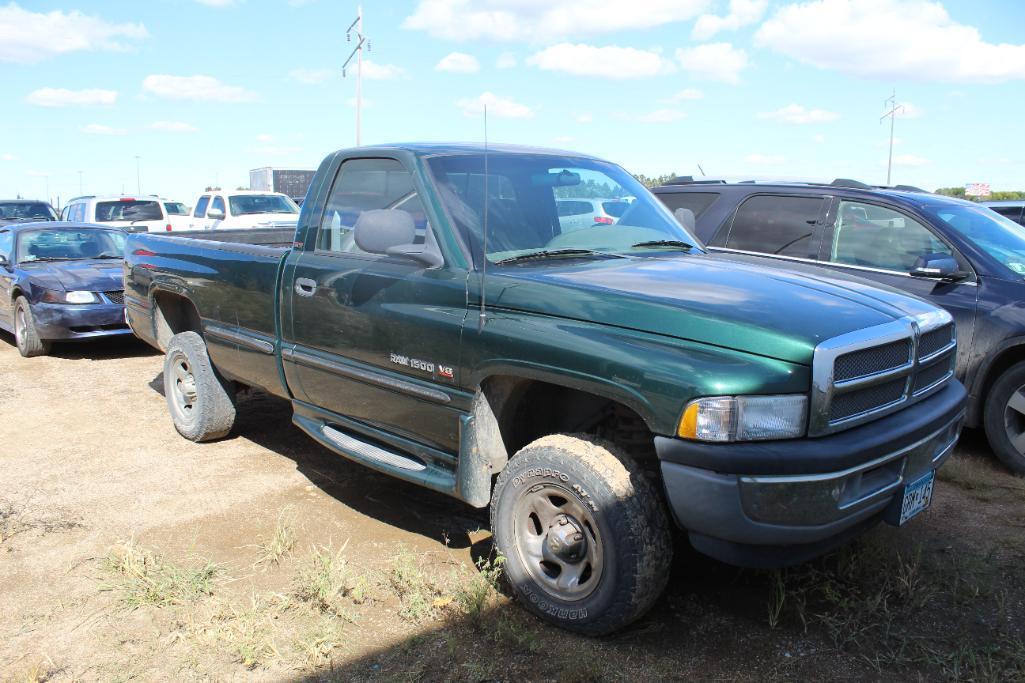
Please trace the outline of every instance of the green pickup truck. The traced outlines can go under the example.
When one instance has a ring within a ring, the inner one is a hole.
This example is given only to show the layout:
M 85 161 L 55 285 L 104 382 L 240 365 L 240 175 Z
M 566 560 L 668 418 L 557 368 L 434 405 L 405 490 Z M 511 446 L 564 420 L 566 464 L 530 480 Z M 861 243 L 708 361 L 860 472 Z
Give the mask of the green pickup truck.
M 322 446 L 369 467 L 491 510 L 493 535 L 510 585 L 527 608 L 560 626 L 587 634 L 606 634 L 636 619 L 655 602 L 667 581 L 673 550 L 669 520 L 685 530 L 696 550 L 732 564 L 763 567 L 783 566 L 818 556 L 882 521 L 902 525 L 931 502 L 934 474 L 959 439 L 966 391 L 952 375 L 956 333 L 949 314 L 915 298 L 862 285 L 733 263 L 705 251 L 694 235 L 622 168 L 594 157 L 553 150 L 449 144 L 401 144 L 338 151 L 324 160 L 307 195 L 295 233 L 266 230 L 130 235 L 126 246 L 125 295 L 129 324 L 138 336 L 165 352 L 164 389 L 173 422 L 183 436 L 198 442 L 223 437 L 232 430 L 239 387 L 255 387 L 292 402 L 295 424 Z M 598 215 L 591 226 L 559 209 L 591 197 L 615 200 L 616 216 Z

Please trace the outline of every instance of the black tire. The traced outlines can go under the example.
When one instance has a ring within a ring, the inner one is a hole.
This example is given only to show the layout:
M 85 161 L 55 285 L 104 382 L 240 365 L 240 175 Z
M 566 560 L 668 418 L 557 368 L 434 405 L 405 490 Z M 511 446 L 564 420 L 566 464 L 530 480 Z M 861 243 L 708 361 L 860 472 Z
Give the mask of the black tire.
M 30 304 L 24 296 L 19 296 L 16 300 L 14 308 L 14 321 L 16 345 L 22 357 L 34 357 L 48 354 L 51 348 L 51 343 L 40 338 L 36 327 Z
M 226 436 L 232 428 L 236 414 L 235 398 L 236 392 L 233 383 L 221 378 L 211 364 L 203 338 L 197 333 L 189 331 L 174 335 L 168 344 L 164 365 L 164 392 L 175 428 L 183 437 L 196 442 L 210 441 Z
M 491 524 L 497 550 L 505 557 L 504 573 L 516 595 L 530 611 L 561 628 L 588 635 L 608 634 L 638 619 L 652 606 L 665 587 L 672 558 L 672 545 L 667 519 L 660 494 L 629 456 L 610 444 L 596 441 L 587 436 L 553 435 L 536 440 L 518 452 L 499 475 L 491 504 Z M 568 587 L 557 585 L 564 572 Z M 547 510 L 551 510 L 539 516 L 535 509 Z
M 1020 475 L 1025 474 L 1025 362 L 1019 362 L 1003 372 L 992 385 L 983 410 L 984 425 L 988 441 L 997 458 L 1010 469 Z

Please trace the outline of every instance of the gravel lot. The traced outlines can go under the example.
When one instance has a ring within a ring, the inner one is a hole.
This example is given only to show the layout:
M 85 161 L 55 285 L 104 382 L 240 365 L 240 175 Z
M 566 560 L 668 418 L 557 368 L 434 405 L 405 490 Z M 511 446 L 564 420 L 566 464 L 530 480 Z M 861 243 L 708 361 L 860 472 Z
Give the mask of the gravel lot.
M 258 679 L 277 680 L 551 680 L 827 678 L 1025 680 L 1025 483 L 993 464 L 979 435 L 969 433 L 942 474 L 932 509 L 902 531 L 880 527 L 856 544 L 805 567 L 778 573 L 735 570 L 680 550 L 667 595 L 648 618 L 613 638 L 590 640 L 555 631 L 520 611 L 506 596 L 491 556 L 486 515 L 450 499 L 379 475 L 327 453 L 291 425 L 288 404 L 259 394 L 243 396 L 237 429 L 223 442 L 199 445 L 181 439 L 172 428 L 160 390 L 162 357 L 133 340 L 56 347 L 52 357 L 22 360 L 8 335 L 0 340 L 0 680 Z

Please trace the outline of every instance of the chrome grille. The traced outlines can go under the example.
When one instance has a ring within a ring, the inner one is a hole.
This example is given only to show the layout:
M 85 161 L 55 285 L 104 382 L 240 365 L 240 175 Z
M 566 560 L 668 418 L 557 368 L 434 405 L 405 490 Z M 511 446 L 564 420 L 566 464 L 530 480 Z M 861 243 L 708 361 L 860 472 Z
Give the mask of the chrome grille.
M 924 398 L 941 387 L 952 377 L 955 358 L 955 332 L 951 316 L 944 311 L 938 310 L 913 318 L 909 317 L 828 340 L 815 349 L 809 430 L 809 436 L 818 436 L 846 429 L 896 411 L 908 404 Z
M 124 291 L 108 291 L 104 293 L 105 297 L 113 304 L 124 305 Z

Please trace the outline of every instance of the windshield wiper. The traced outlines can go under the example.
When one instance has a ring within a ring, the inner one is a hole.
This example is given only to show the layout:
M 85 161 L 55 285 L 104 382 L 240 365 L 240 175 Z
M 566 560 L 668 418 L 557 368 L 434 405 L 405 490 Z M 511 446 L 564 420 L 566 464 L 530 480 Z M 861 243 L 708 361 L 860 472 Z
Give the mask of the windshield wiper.
M 694 245 L 678 240 L 654 240 L 641 242 L 631 245 L 631 248 L 654 248 L 663 247 L 676 248 L 690 250 L 694 248 Z
M 578 248 L 563 248 L 565 249 L 540 250 L 526 253 L 502 259 L 494 263 L 499 264 L 506 264 L 530 260 L 538 260 L 563 256 L 602 256 L 618 258 L 624 258 L 621 255 L 607 252 Z
M 23 262 L 26 263 L 50 261 L 59 261 L 82 260 L 78 257 L 56 257 L 53 256 L 49 257 L 36 257 Z
M 123 255 L 108 254 L 104 253 L 99 255 L 90 257 L 85 258 L 92 259 L 123 259 Z

